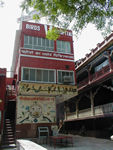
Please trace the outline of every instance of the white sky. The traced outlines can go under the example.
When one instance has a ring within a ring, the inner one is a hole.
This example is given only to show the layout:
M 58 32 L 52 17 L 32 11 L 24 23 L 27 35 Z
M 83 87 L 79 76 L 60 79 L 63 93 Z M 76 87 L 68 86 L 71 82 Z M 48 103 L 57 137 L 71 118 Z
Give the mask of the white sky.
M 12 63 L 13 51 L 15 36 L 16 29 L 20 28 L 19 27 L 19 25 L 17 22 L 17 17 L 18 19 L 21 15 L 20 2 L 23 0 L 4 0 L 5 4 L 4 7 L 0 7 L 0 44 L 0 52 L 1 50 L 0 57 L 0 68 L 7 68 L 7 71 L 10 71 L 11 65 Z M 75 37 L 73 37 L 74 41 L 75 59 L 76 60 L 77 60 L 85 56 L 85 54 L 90 52 L 90 49 L 95 48 L 97 43 L 102 42 L 103 40 L 102 36 L 101 36 L 100 32 L 95 29 L 94 25 L 92 25 L 90 24 L 82 33 L 77 40 Z

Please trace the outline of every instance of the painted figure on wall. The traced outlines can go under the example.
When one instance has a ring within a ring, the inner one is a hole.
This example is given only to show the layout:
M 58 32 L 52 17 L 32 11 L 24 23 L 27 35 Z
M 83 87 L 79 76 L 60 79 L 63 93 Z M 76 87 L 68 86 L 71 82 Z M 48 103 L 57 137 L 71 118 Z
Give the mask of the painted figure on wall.
M 52 98 L 48 98 L 46 97 L 42 99 L 44 100 L 41 100 L 39 99 L 41 98 L 37 98 L 38 99 L 37 101 L 36 98 L 36 97 L 31 97 L 31 101 L 29 97 L 29 100 L 28 101 L 26 97 L 21 97 L 18 99 L 17 108 L 17 124 L 28 123 L 44 123 L 55 122 L 56 120 L 56 112 L 55 99 L 51 97 Z

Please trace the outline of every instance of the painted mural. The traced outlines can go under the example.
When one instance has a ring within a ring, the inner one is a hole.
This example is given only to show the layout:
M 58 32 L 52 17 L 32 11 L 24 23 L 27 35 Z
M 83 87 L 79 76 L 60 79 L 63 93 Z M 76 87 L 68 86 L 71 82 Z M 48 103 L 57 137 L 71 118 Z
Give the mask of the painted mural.
M 19 85 L 19 95 L 25 94 L 26 95 L 33 95 L 31 94 L 36 95 L 48 95 L 46 94 L 51 95 L 58 95 L 62 94 L 71 95 L 69 94 L 73 95 L 77 95 L 77 90 L 76 86 L 70 85 L 64 85 L 48 84 L 44 84 L 28 83 L 20 82 Z
M 56 122 L 56 111 L 55 98 L 53 97 L 43 97 L 39 96 L 41 97 L 35 96 L 19 96 L 17 102 L 17 124 L 30 123 L 52 123 Z

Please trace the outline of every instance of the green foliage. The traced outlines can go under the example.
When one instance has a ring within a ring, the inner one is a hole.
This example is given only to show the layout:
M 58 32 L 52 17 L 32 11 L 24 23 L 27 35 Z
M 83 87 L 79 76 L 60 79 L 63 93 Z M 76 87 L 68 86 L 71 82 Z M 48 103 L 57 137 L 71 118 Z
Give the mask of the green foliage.
M 34 21 L 35 20 L 39 20 L 40 19 L 39 15 L 35 14 L 33 16 Z
M 48 30 L 46 37 L 47 38 L 50 40 L 57 40 L 60 34 L 59 30 L 55 28 L 51 28 L 53 29 Z
M 70 27 L 73 30 L 78 34 L 83 28 L 87 26 L 88 23 L 94 23 L 98 30 L 107 31 L 111 32 L 110 31 L 112 30 L 113 22 L 113 17 L 112 19 L 113 13 L 113 0 L 24 0 L 21 6 L 23 9 L 28 11 L 30 9 L 36 10 L 39 14 L 37 18 L 35 15 L 34 19 L 36 19 L 44 16 L 45 17 L 54 25 L 58 26 L 60 28 L 64 28 L 66 29 Z M 53 35 L 54 36 L 56 32 L 55 30 L 51 30 L 51 31 Z M 50 32 L 49 30 L 48 35 L 52 36 L 51 35 Z

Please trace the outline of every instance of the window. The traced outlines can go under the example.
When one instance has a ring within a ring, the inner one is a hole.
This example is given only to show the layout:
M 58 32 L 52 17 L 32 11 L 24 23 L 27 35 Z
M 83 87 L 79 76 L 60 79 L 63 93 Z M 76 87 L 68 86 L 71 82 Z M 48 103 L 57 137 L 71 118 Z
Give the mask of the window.
M 36 82 L 45 83 L 55 83 L 55 70 L 40 69 L 25 68 L 22 68 L 22 81 Z
M 106 60 L 102 63 L 99 65 L 95 67 L 95 72 L 97 72 L 103 68 L 104 67 L 108 65 L 109 64 L 108 59 Z
M 67 84 L 65 83 L 70 84 L 74 84 L 74 72 L 72 71 L 58 71 L 58 83 L 64 83 Z
M 70 42 L 57 40 L 57 50 L 58 52 L 67 53 L 71 53 L 71 49 Z
M 54 51 L 54 41 L 53 40 L 49 40 L 44 38 L 36 37 L 25 35 L 24 36 L 24 48 L 28 48 L 36 50 L 41 50 L 46 51 L 44 50 Z
M 30 81 L 34 81 L 35 79 L 35 69 L 30 69 Z
M 29 80 L 29 70 L 26 68 L 24 68 L 23 71 L 23 80 Z

